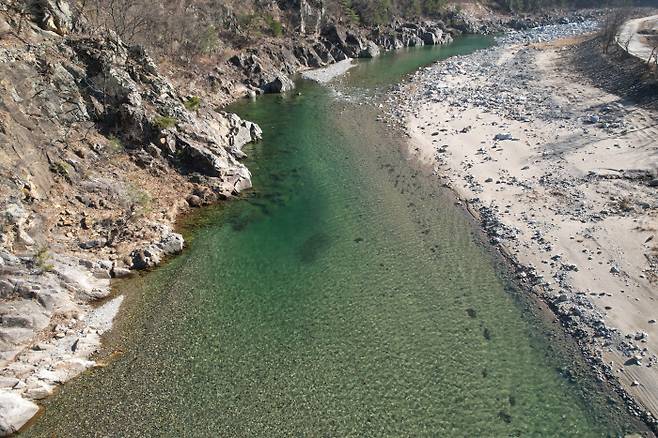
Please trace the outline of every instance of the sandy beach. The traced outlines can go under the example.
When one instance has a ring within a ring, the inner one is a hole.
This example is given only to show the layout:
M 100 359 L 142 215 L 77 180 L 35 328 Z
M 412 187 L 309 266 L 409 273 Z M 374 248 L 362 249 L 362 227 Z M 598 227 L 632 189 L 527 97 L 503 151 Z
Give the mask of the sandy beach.
M 494 48 L 433 65 L 415 74 L 409 83 L 391 93 L 392 114 L 405 125 L 418 158 L 432 164 L 446 186 L 452 189 L 480 221 L 494 244 L 515 264 L 519 278 L 534 292 L 547 301 L 563 324 L 576 338 L 602 378 L 617 380 L 621 388 L 640 404 L 630 408 L 639 416 L 658 415 L 658 323 L 658 268 L 658 196 L 656 174 L 658 166 L 657 111 L 636 105 L 597 87 L 575 71 L 570 62 L 574 47 L 592 35 L 577 36 L 557 30 L 521 41 L 511 36 Z

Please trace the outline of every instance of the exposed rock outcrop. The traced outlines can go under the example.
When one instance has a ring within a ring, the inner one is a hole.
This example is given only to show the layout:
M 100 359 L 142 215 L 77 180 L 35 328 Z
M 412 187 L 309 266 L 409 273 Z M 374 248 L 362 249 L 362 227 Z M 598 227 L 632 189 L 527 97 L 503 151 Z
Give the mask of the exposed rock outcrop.
M 320 31 L 326 12 L 325 7 L 324 0 L 299 0 L 300 33 L 310 35 L 318 35 Z
M 446 44 L 452 41 L 452 37 L 443 24 L 439 22 L 423 22 L 423 24 L 398 22 L 372 30 L 354 27 L 346 27 L 332 22 L 318 28 L 320 21 L 315 21 L 317 31 L 310 32 L 308 36 L 266 46 L 259 49 L 250 49 L 230 58 L 228 64 L 243 77 L 243 82 L 249 90 L 259 90 L 255 92 L 247 92 L 247 96 L 259 93 L 280 93 L 292 90 L 295 86 L 289 76 L 306 69 L 323 67 L 350 58 L 371 58 L 379 56 L 381 50 L 394 50 L 404 47 L 413 46 Z
M 132 252 L 130 256 L 132 261 L 131 268 L 140 270 L 154 267 L 160 264 L 165 257 L 174 255 L 182 252 L 184 245 L 184 240 L 182 236 L 167 229 L 163 234 L 163 236 L 160 241 L 153 243 L 142 249 L 137 249 Z
M 65 0 L 32 0 L 30 7 L 35 19 L 35 22 L 40 25 L 43 29 L 63 35 L 69 33 L 73 27 L 74 17 L 69 3 Z

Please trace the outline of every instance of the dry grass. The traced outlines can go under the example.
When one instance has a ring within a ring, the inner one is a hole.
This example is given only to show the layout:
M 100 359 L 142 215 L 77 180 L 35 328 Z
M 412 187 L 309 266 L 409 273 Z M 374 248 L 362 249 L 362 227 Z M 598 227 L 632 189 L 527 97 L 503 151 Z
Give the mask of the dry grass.
M 541 49 L 560 48 L 578 45 L 584 42 L 592 39 L 596 36 L 593 32 L 589 34 L 581 35 L 572 37 L 568 37 L 548 42 L 533 44 L 530 46 L 536 49 Z

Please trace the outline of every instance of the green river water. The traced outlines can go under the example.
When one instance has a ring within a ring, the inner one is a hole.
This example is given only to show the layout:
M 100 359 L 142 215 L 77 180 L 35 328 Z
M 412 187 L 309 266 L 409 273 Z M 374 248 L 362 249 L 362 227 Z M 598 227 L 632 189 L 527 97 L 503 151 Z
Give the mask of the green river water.
M 262 126 L 265 140 L 247 147 L 247 164 L 254 176 L 254 189 L 240 199 L 197 212 L 182 225 L 190 246 L 183 254 L 148 275 L 117 283 L 116 289 L 127 296 L 113 332 L 106 339 L 106 352 L 119 351 L 106 367 L 95 369 L 72 381 L 46 402 L 43 414 L 24 434 L 28 436 L 314 437 L 379 436 L 495 437 L 518 436 L 618 436 L 640 427 L 627 417 L 622 404 L 585 372 L 573 347 L 530 299 L 515 291 L 463 212 L 438 187 L 438 182 L 409 159 L 400 136 L 376 120 L 378 94 L 408 73 L 429 62 L 491 45 L 490 39 L 469 36 L 447 47 L 407 50 L 362 63 L 335 85 L 342 92 L 301 80 L 297 92 L 238 104 L 229 109 Z

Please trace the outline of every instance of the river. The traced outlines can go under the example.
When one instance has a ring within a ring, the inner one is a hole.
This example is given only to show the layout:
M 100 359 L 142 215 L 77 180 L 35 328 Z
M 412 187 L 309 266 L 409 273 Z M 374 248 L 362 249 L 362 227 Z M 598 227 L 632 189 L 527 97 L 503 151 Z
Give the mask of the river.
M 262 125 L 264 141 L 246 148 L 247 164 L 254 176 L 254 189 L 237 200 L 196 212 L 181 225 L 190 246 L 183 254 L 153 272 L 116 284 L 116 293 L 127 297 L 101 358 L 108 365 L 91 371 L 69 383 L 45 403 L 44 411 L 25 436 L 206 436 L 210 437 L 257 436 L 613 436 L 636 430 L 619 400 L 590 376 L 571 343 L 531 299 L 516 291 L 470 221 L 433 177 L 409 158 L 403 137 L 377 120 L 379 96 L 385 89 L 424 64 L 491 45 L 490 38 L 467 36 L 449 46 L 406 50 L 361 63 L 331 88 L 300 80 L 296 92 L 237 103 L 230 110 Z

